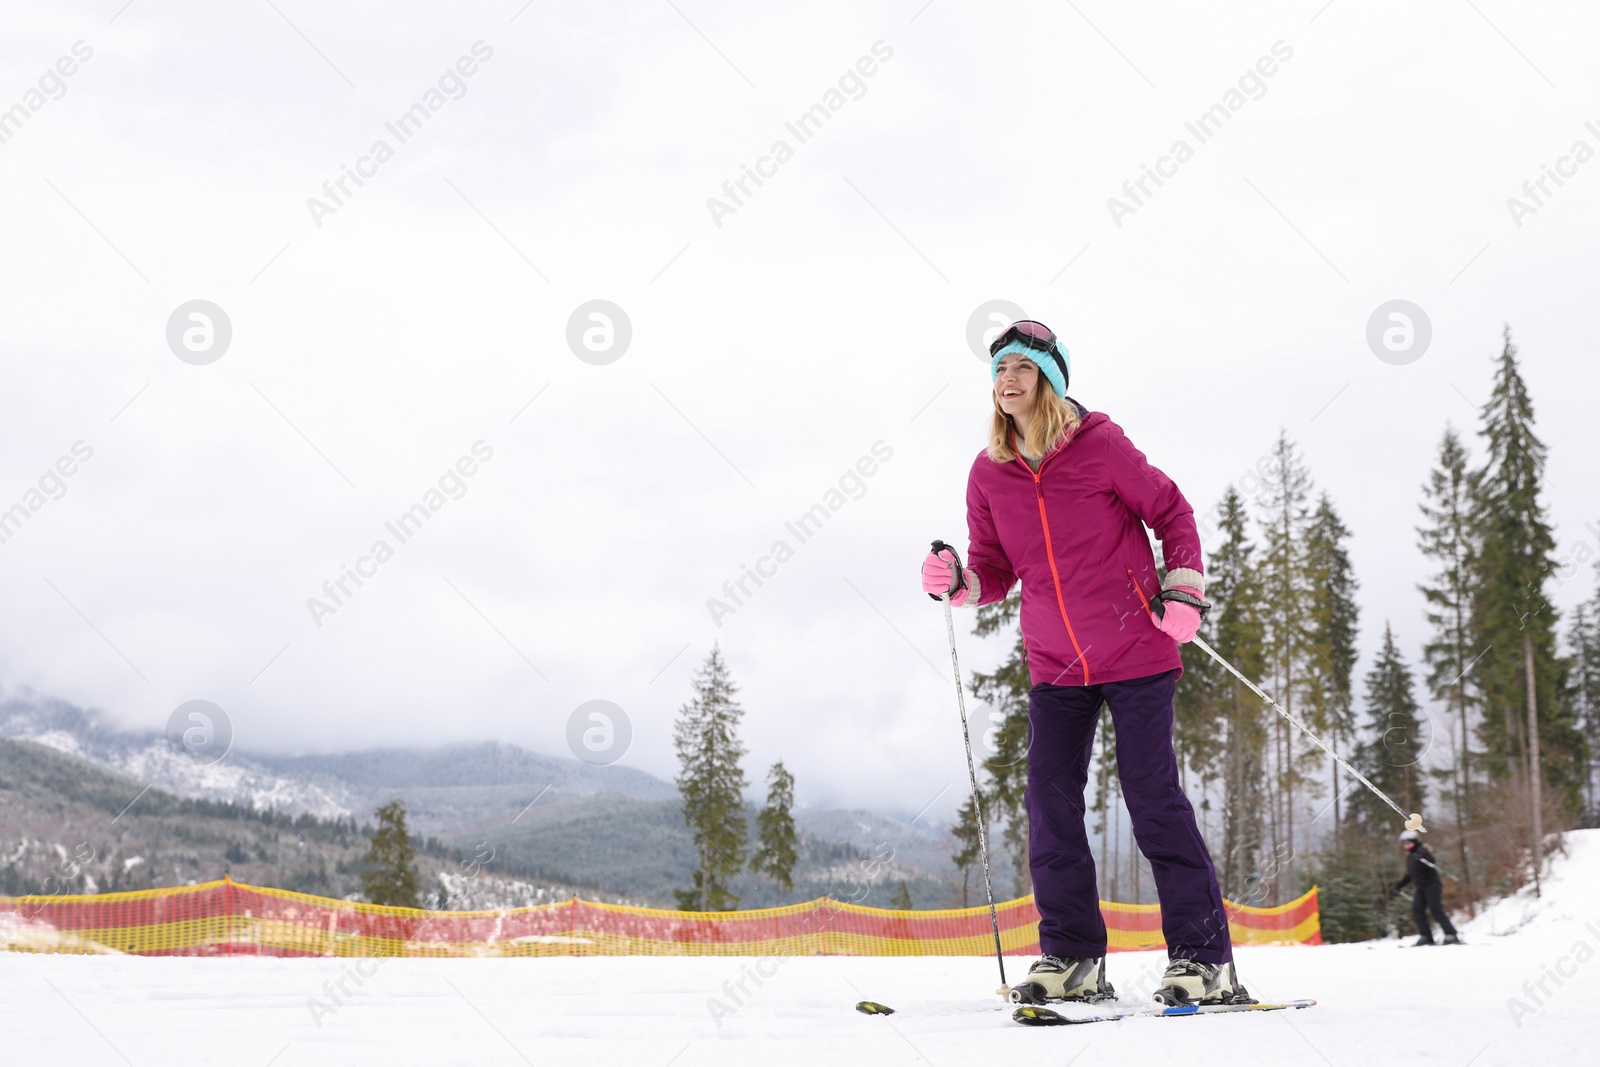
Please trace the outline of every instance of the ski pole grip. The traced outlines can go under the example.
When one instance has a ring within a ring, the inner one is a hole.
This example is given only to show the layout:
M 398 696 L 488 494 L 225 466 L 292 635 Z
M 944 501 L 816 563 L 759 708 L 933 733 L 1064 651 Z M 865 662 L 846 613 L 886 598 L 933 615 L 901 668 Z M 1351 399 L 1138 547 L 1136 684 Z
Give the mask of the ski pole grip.
M 1149 602 L 1149 610 L 1155 615 L 1158 620 L 1164 618 L 1165 609 L 1163 604 L 1169 600 L 1187 604 L 1198 609 L 1203 620 L 1208 613 L 1212 604 L 1208 602 L 1177 589 L 1166 589 L 1159 593 Z
M 932 552 L 936 555 L 946 550 L 950 552 L 954 562 L 954 574 L 956 581 L 956 587 L 957 591 L 965 585 L 964 568 L 958 553 L 954 547 L 939 539 L 934 539 L 932 543 Z M 946 599 L 950 594 L 942 596 L 929 593 L 931 598 L 937 601 Z

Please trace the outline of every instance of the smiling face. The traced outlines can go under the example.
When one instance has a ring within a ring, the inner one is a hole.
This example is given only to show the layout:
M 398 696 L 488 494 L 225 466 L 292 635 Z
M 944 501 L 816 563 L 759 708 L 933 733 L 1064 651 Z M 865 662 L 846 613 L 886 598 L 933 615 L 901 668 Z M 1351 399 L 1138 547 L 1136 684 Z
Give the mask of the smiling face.
M 1024 419 L 1032 412 L 1041 374 L 1037 365 L 1031 360 L 1019 354 L 1013 353 L 1004 357 L 1000 364 L 994 384 L 994 396 L 1001 410 L 1015 419 L 1020 416 Z

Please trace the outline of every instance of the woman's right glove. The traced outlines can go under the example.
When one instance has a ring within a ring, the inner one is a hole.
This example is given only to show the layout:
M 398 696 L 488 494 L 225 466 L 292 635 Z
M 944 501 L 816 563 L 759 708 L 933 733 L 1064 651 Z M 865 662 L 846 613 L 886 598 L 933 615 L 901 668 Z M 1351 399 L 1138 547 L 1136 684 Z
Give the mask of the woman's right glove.
M 1152 623 L 1160 630 L 1179 643 L 1188 643 L 1195 638 L 1204 616 L 1210 605 L 1202 600 L 1198 589 L 1185 586 L 1177 586 L 1162 592 L 1158 597 L 1151 614 Z
M 965 570 L 961 565 L 953 549 L 947 547 L 939 551 L 927 553 L 922 565 L 922 589 L 935 599 L 943 599 L 948 593 L 950 604 L 959 606 L 964 603 L 970 593 Z

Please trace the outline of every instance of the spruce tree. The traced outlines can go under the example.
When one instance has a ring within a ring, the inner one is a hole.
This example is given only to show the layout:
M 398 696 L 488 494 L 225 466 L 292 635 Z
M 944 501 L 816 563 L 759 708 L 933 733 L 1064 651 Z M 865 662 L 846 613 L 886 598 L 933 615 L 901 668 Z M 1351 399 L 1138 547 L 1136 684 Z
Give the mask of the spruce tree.
M 1557 612 L 1544 596 L 1545 585 L 1556 568 L 1554 534 L 1540 499 L 1547 452 L 1534 430 L 1534 414 L 1507 326 L 1490 399 L 1483 408 L 1481 431 L 1487 450 L 1485 465 L 1474 477 L 1474 532 L 1478 547 L 1473 563 L 1474 589 L 1471 625 L 1474 646 L 1483 651 L 1474 671 L 1482 690 L 1485 712 L 1479 725 L 1489 771 L 1497 778 L 1510 783 L 1524 805 L 1535 790 L 1529 771 L 1538 770 L 1548 803 L 1564 821 L 1581 807 L 1582 742 L 1562 692 L 1564 666 L 1556 651 Z M 1541 752 L 1540 767 L 1531 768 L 1528 726 L 1528 681 L 1526 665 L 1531 650 Z
M 797 858 L 797 836 L 792 811 L 794 803 L 794 778 L 779 760 L 769 769 L 767 801 L 757 818 L 758 830 L 758 848 L 750 863 L 753 869 L 770 877 L 777 887 L 777 903 L 781 906 L 783 894 L 793 890 L 793 873 Z
M 961 908 L 969 908 L 969 885 L 972 868 L 981 860 L 981 845 L 977 812 L 973 797 L 969 795 L 957 813 L 956 820 L 949 831 L 955 842 L 955 849 L 951 855 L 952 862 L 962 876 L 961 895 Z
M 369 849 L 363 858 L 362 884 L 364 893 L 371 903 L 398 907 L 421 908 L 419 878 L 415 864 L 415 851 L 407 830 L 404 802 L 396 799 L 376 809 L 377 827 L 371 834 Z
M 1429 746 L 1415 696 L 1412 671 L 1397 647 L 1391 627 L 1386 623 L 1381 648 L 1365 679 L 1366 739 L 1357 751 L 1357 764 L 1368 779 L 1407 812 L 1423 812 L 1426 784 L 1421 761 Z M 1364 789 L 1352 799 L 1352 814 L 1356 822 L 1376 841 L 1385 840 L 1395 818 L 1390 808 Z
M 1306 652 L 1302 635 L 1308 624 L 1309 606 L 1305 532 L 1309 521 L 1307 502 L 1312 480 L 1287 433 L 1282 431 L 1272 451 L 1272 463 L 1261 498 L 1264 552 L 1260 567 L 1269 666 L 1276 696 L 1287 712 L 1294 714 L 1296 693 L 1304 684 Z M 1300 777 L 1295 756 L 1295 736 L 1292 728 L 1280 718 L 1276 723 L 1277 795 L 1274 807 L 1276 845 L 1284 859 L 1282 866 L 1292 886 L 1295 844 L 1295 793 Z
M 1028 822 L 1024 799 L 1027 785 L 1027 761 L 1029 694 L 1032 686 L 1024 644 L 1017 619 L 1020 603 L 1020 587 L 1004 600 L 978 608 L 974 633 L 980 637 L 1015 629 L 1016 636 L 1006 659 L 990 673 L 974 672 L 970 688 L 975 699 L 996 709 L 1002 716 L 993 753 L 982 762 L 988 782 L 981 801 L 988 818 L 1003 823 L 1002 838 L 1013 859 L 1015 896 L 1021 897 L 1032 891 L 1028 862 Z
M 889 902 L 889 908 L 898 911 L 908 911 L 913 910 L 914 906 L 906 879 L 901 879 Z
M 1255 696 L 1230 674 L 1223 674 L 1215 685 L 1225 736 L 1222 864 L 1220 874 L 1224 893 L 1243 901 L 1254 892 L 1265 834 L 1263 819 L 1268 729 L 1264 716 L 1269 713 Z M 1248 527 L 1245 500 L 1231 484 L 1217 507 L 1218 531 L 1223 539 L 1207 561 L 1207 597 L 1213 605 L 1200 631 L 1213 648 L 1248 677 L 1262 678 L 1265 666 L 1265 607 Z
M 737 690 L 716 645 L 692 680 L 695 695 L 681 709 L 673 731 L 681 771 L 676 783 L 683 800 L 683 815 L 693 835 L 698 860 L 691 889 L 675 891 L 680 910 L 723 911 L 736 909 L 741 898 L 730 890 L 729 881 L 743 871 L 747 829 L 743 795 L 747 784 L 740 762 L 746 751 L 736 735 L 744 711 L 734 699 Z
M 1471 673 L 1475 656 L 1470 625 L 1473 607 L 1475 551 L 1472 518 L 1474 492 L 1467 453 L 1454 429 L 1447 426 L 1420 505 L 1425 524 L 1418 528 L 1419 547 L 1436 569 L 1420 587 L 1433 635 L 1424 648 L 1428 686 L 1433 699 L 1447 706 L 1454 720 L 1451 733 L 1454 756 L 1450 770 L 1452 806 L 1455 818 L 1458 858 L 1469 903 L 1476 900 L 1466 831 L 1471 823 L 1473 766 L 1470 729 L 1473 710 L 1478 704 L 1478 692 Z
M 1327 493 L 1322 494 L 1311 517 L 1306 539 L 1306 561 L 1309 584 L 1309 625 L 1305 635 L 1311 652 L 1306 690 L 1307 716 L 1316 728 L 1327 731 L 1338 750 L 1354 733 L 1351 675 L 1358 659 L 1356 643 L 1359 608 L 1354 597 L 1358 586 L 1346 543 L 1350 535 Z M 1329 758 L 1330 777 L 1336 848 L 1341 820 L 1338 764 Z
M 1572 666 L 1569 676 L 1570 703 L 1585 743 L 1587 764 L 1583 777 L 1585 806 L 1583 825 L 1590 826 L 1600 824 L 1600 805 L 1596 801 L 1595 753 L 1600 752 L 1600 590 L 1595 597 L 1577 608 L 1569 636 L 1569 646 L 1572 652 Z
M 1221 724 L 1225 716 L 1225 700 L 1231 676 L 1208 655 L 1187 649 L 1183 651 L 1184 669 L 1175 691 L 1173 744 L 1185 793 L 1190 792 L 1189 774 L 1192 770 L 1198 780 L 1196 791 L 1200 799 L 1195 806 L 1204 833 L 1203 820 L 1210 810 L 1209 794 L 1212 780 L 1221 773 L 1226 761 L 1226 738 Z M 1215 596 L 1210 596 L 1213 609 L 1203 621 L 1198 635 L 1209 642 L 1214 636 Z M 1207 595 L 1212 595 L 1212 582 L 1208 576 Z M 1161 579 L 1165 581 L 1165 568 L 1160 566 Z

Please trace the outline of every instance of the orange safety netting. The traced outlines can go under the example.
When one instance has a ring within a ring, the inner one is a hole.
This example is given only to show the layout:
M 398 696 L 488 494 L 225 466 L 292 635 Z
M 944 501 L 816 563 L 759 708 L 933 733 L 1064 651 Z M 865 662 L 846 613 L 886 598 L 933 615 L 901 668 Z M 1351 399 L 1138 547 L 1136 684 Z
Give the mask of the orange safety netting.
M 987 907 L 930 911 L 893 911 L 853 905 L 826 898 L 780 908 L 722 913 L 679 912 L 572 900 L 535 907 L 473 912 L 438 912 L 363 904 L 241 884 L 226 879 L 192 886 L 90 896 L 34 896 L 0 898 L 0 950 L 157 955 L 384 956 L 444 957 L 586 955 L 861 955 L 865 956 L 986 955 L 994 949 Z M 1321 944 L 1317 889 L 1276 908 L 1226 904 L 1234 944 Z M 1158 906 L 1102 902 L 1111 952 L 1164 947 Z M 1037 913 L 1031 896 L 997 905 L 1002 944 L 1007 955 L 1038 955 Z

